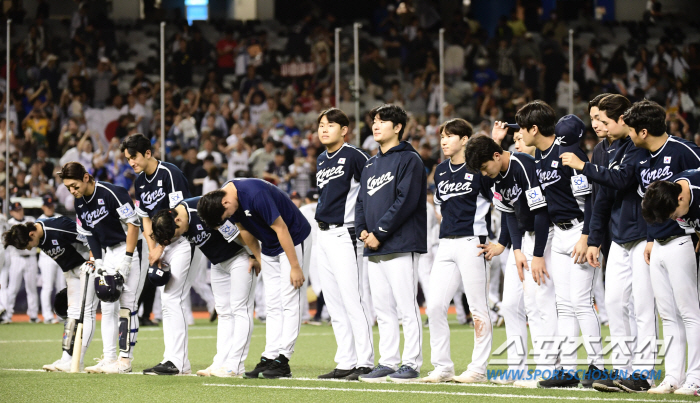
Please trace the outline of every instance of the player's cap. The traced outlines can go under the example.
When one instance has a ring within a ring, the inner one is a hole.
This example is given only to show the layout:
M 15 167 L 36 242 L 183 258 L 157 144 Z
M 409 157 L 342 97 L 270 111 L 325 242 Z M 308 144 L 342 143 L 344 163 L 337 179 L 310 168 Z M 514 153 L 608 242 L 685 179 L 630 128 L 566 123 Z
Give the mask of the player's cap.
M 67 288 L 64 288 L 55 295 L 54 302 L 54 313 L 62 319 L 66 319 L 67 317 L 68 302 L 67 293 Z
M 55 199 L 53 195 L 47 194 L 42 197 L 43 201 L 43 205 L 51 207 L 55 205 Z
M 296 191 L 293 191 L 290 195 L 290 197 L 292 200 L 297 199 L 301 199 L 301 198 L 300 194 Z
M 11 211 L 18 211 L 23 210 L 23 207 L 21 203 L 19 202 L 15 202 L 10 204 L 9 209 Z
M 585 132 L 586 127 L 582 120 L 576 115 L 571 114 L 562 117 L 557 123 L 555 127 L 555 135 L 560 141 L 560 147 L 568 147 L 578 145 Z
M 520 126 L 516 123 L 509 123 L 505 125 L 508 128 L 516 130 L 520 130 Z
M 156 265 L 149 266 L 147 273 L 147 277 L 152 284 L 157 287 L 167 285 L 171 277 L 171 273 L 168 265 L 162 262 L 160 268 Z
M 306 195 L 306 198 L 317 201 L 319 197 L 318 191 L 314 190 L 309 190 Z

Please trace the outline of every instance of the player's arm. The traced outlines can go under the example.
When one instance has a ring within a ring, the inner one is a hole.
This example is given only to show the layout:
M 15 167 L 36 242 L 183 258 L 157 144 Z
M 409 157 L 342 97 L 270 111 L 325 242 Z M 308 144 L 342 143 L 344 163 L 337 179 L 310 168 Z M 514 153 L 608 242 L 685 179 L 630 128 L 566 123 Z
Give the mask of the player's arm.
M 367 238 L 367 228 L 365 220 L 364 207 L 363 199 L 365 192 L 365 181 L 360 178 L 360 188 L 356 199 L 355 210 L 355 222 L 354 222 L 356 233 L 359 234 L 359 238 L 362 242 Z
M 152 221 L 150 217 L 146 216 L 141 216 L 141 219 L 143 227 L 143 234 L 145 238 L 149 248 L 149 264 L 152 265 L 156 263 L 162 256 L 164 247 L 156 243 L 156 242 L 152 237 L 153 232 L 152 225 Z
M 589 180 L 598 184 L 616 189 L 624 189 L 637 183 L 636 174 L 637 153 L 643 152 L 639 149 L 627 153 L 624 157 L 620 166 L 611 169 L 603 166 L 584 161 L 572 151 L 561 154 L 562 164 L 572 168 L 584 174 Z
M 261 250 L 259 240 L 243 227 L 241 222 L 236 222 L 235 224 L 240 232 L 239 236 L 240 238 L 253 255 L 254 258 L 251 261 L 249 267 L 249 273 L 252 269 L 256 269 L 256 274 L 259 274 L 262 262 L 261 257 Z
M 284 251 L 290 263 L 291 267 L 290 279 L 293 286 L 297 289 L 301 287 L 305 280 L 296 252 L 294 243 L 290 234 L 287 226 L 281 216 L 278 216 L 270 227 L 276 232 L 280 245 Z
M 125 254 L 120 263 L 116 266 L 116 270 L 126 279 L 130 271 L 133 260 L 133 254 L 137 244 L 140 230 L 140 221 L 130 197 L 126 190 L 122 192 L 117 192 L 115 203 L 116 211 L 121 222 L 125 224 L 127 228 L 126 241 L 126 247 Z
M 592 214 L 589 228 L 588 247 L 586 258 L 589 264 L 594 267 L 600 267 L 598 259 L 600 248 L 603 241 L 604 235 L 608 229 L 608 224 L 611 218 L 611 213 L 615 198 L 615 194 L 613 190 L 606 187 L 601 187 L 593 204 Z
M 501 212 L 501 229 L 498 241 L 494 243 L 490 242 L 486 244 L 478 244 L 477 247 L 482 249 L 477 254 L 477 256 L 481 256 L 483 253 L 485 260 L 490 260 L 494 257 L 502 254 L 506 247 L 509 242 L 510 237 L 506 217 L 507 212 Z
M 403 172 L 398 172 L 397 193 L 395 201 L 383 216 L 378 221 L 375 228 L 370 229 L 369 240 L 373 234 L 379 244 L 385 241 L 420 207 L 425 208 L 425 200 L 420 200 L 421 188 L 426 186 L 424 176 L 424 165 L 419 157 L 410 153 L 407 159 Z

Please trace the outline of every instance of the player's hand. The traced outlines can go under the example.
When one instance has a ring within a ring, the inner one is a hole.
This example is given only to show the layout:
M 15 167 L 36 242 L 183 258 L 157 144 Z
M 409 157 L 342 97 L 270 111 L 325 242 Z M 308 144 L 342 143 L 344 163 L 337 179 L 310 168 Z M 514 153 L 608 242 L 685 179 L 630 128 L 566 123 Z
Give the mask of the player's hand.
M 596 268 L 600 267 L 600 263 L 598 259 L 600 250 L 600 248 L 595 246 L 589 246 L 586 253 L 586 259 L 589 264 L 593 267 Z
M 125 255 L 122 260 L 116 268 L 116 271 L 121 274 L 124 279 L 126 279 L 127 278 L 130 271 L 133 260 L 133 256 L 131 256 Z
M 519 248 L 513 251 L 515 260 L 515 264 L 518 271 L 518 275 L 521 281 L 524 281 L 524 270 L 529 270 L 526 257 Z
M 577 156 L 571 152 L 566 152 L 560 155 L 563 165 L 568 166 L 574 169 L 579 170 L 583 170 L 585 163 Z
M 376 238 L 373 233 L 369 233 L 365 240 L 364 241 L 365 247 L 366 247 L 371 250 L 376 250 L 380 247 L 380 243 Z
M 95 266 L 94 262 L 90 261 L 85 261 L 80 267 L 80 271 L 89 275 L 90 273 L 94 272 L 95 268 Z
M 255 270 L 255 275 L 257 276 L 259 275 L 261 270 L 261 266 L 259 262 L 254 258 L 250 258 L 249 260 L 249 264 L 248 273 L 251 273 L 252 270 Z
M 547 271 L 544 257 L 533 257 L 531 264 L 532 273 L 533 279 L 538 285 L 542 285 L 546 283 L 545 278 L 550 278 L 550 277 Z
M 162 256 L 164 247 L 161 245 L 156 245 L 154 248 L 149 250 L 149 265 L 153 265 L 160 260 L 161 256 Z M 157 266 L 160 267 L 160 264 Z
M 298 267 L 292 267 L 290 274 L 290 281 L 296 290 L 297 289 L 301 288 L 305 281 L 305 279 L 302 271 L 300 267 L 296 266 Z
M 359 239 L 364 242 L 368 235 L 368 232 L 365 230 L 363 230 L 360 235 Z
M 646 263 L 649 264 L 650 264 L 650 258 L 654 242 L 647 242 L 647 244 L 644 251 L 644 258 Z
M 508 131 L 508 127 L 506 127 L 506 122 L 498 121 L 497 120 L 494 124 L 491 135 L 492 138 L 496 143 L 501 144 L 502 140 L 506 137 Z
M 574 249 L 570 256 L 574 259 L 575 264 L 586 264 L 586 254 L 588 247 L 587 243 L 588 235 L 581 235 L 581 237 L 574 247 Z
M 478 252 L 477 256 L 484 254 L 485 259 L 490 261 L 494 257 L 500 255 L 505 250 L 505 246 L 498 243 L 490 243 L 486 244 L 480 244 L 476 246 L 482 250 Z

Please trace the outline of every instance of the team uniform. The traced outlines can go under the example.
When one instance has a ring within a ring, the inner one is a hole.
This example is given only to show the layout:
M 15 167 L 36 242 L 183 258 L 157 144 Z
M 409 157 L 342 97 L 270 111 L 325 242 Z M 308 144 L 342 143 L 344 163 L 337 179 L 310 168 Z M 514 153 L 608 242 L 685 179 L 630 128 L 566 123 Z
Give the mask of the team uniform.
M 6 296 L 6 316 L 11 322 L 17 295 L 24 279 L 24 283 L 27 299 L 27 314 L 32 322 L 38 321 L 39 303 L 37 285 L 38 276 L 37 255 L 37 250 L 19 250 L 12 246 L 8 246 L 5 255 L 5 269 L 8 274 L 8 280 Z M 34 217 L 25 215 L 21 221 L 12 217 L 6 222 L 9 227 L 19 224 L 37 221 Z
M 685 383 L 700 384 L 700 308 L 698 304 L 697 264 L 691 235 L 694 231 L 691 226 L 669 220 L 661 224 L 651 224 L 647 226 L 647 242 L 654 242 L 650 259 L 650 279 L 659 314 L 662 318 L 664 338 L 667 342 L 665 366 L 666 373 L 663 385 L 673 390 Z M 700 164 L 700 149 L 694 144 L 673 136 L 669 136 L 664 145 L 653 153 L 639 148 L 624 159 L 618 170 L 587 164 L 583 170 L 592 180 L 613 188 L 622 189 L 637 182 L 637 191 L 642 197 L 648 185 L 657 180 L 668 180 L 675 175 L 690 169 L 696 169 Z M 688 347 L 688 362 L 686 374 L 686 343 Z
M 59 360 L 43 368 L 49 371 L 69 371 L 73 350 L 72 345 L 77 325 L 76 320 L 80 319 L 80 311 L 85 281 L 88 281 L 84 315 L 82 342 L 82 354 L 80 361 L 82 366 L 87 349 L 94 335 L 96 312 L 99 300 L 95 294 L 94 285 L 94 273 L 85 273 L 81 272 L 81 266 L 89 256 L 86 237 L 78 233 L 76 222 L 62 216 L 40 218 L 36 225 L 41 226 L 44 234 L 38 245 L 43 255 L 50 259 L 59 267 L 66 279 L 68 302 L 67 318 L 65 324 L 63 343 L 64 356 Z
M 611 338 L 614 346 L 613 369 L 630 374 L 633 370 L 644 371 L 653 370 L 655 355 L 652 343 L 656 340 L 657 330 L 655 306 L 648 303 L 648 296 L 653 295 L 649 267 L 644 258 L 644 249 L 646 245 L 647 225 L 641 215 L 641 197 L 637 191 L 637 182 L 633 180 L 623 188 L 613 188 L 600 185 L 595 200 L 588 242 L 588 246 L 605 247 L 606 238 L 610 238 L 611 242 L 605 255 L 606 261 L 606 301 L 608 309 Z M 619 169 L 622 162 L 645 150 L 636 148 L 629 137 L 613 141 L 607 149 L 608 160 L 605 165 L 609 169 Z M 636 345 L 643 349 L 634 358 L 630 356 L 625 357 L 621 348 L 626 337 L 632 337 L 634 341 L 630 347 L 631 351 L 636 351 Z M 594 173 L 588 176 L 594 181 Z
M 321 293 L 320 281 L 318 271 L 317 259 L 318 253 L 318 224 L 314 219 L 317 207 L 317 203 L 314 202 L 303 205 L 299 209 L 304 216 L 311 227 L 311 232 L 304 245 L 304 250 L 303 271 L 309 273 L 302 288 L 302 299 L 303 304 L 302 313 L 302 323 L 308 323 L 311 319 L 309 308 L 309 299 L 303 297 L 307 295 L 308 286 L 312 284 L 312 290 L 317 296 Z M 313 283 L 318 282 L 318 284 Z
M 116 270 L 117 265 L 125 258 L 128 224 L 139 227 L 139 221 L 134 209 L 131 198 L 126 189 L 109 183 L 95 181 L 93 194 L 75 200 L 78 233 L 86 237 L 94 259 L 102 259 L 103 264 L 102 268 L 109 272 Z M 118 301 L 112 302 L 101 302 L 102 319 L 101 326 L 103 345 L 103 359 L 96 365 L 85 369 L 89 372 L 103 372 L 107 365 L 117 360 L 117 345 L 119 345 L 119 356 L 132 359 L 139 328 L 138 323 L 138 300 L 146 278 L 147 258 L 147 248 L 140 239 L 134 251 L 130 270 L 124 281 L 124 289 Z
M 266 345 L 262 357 L 267 360 L 275 360 L 280 354 L 290 360 L 299 333 L 301 324 L 302 297 L 300 289 L 295 289 L 290 280 L 291 264 L 280 244 L 277 233 L 270 227 L 277 218 L 281 217 L 288 229 L 295 247 L 299 266 L 303 268 L 303 243 L 312 231 L 308 222 L 286 194 L 270 183 L 259 179 L 233 179 L 238 195 L 239 209 L 219 228 L 223 235 L 237 230 L 233 223 L 239 224 L 261 242 L 261 271 L 265 284 L 266 308 Z
M 422 351 L 422 323 L 416 298 L 418 279 L 417 270 L 419 255 L 427 252 L 426 175 L 424 165 L 418 154 L 408 142 L 402 142 L 385 153 L 380 150 L 365 163 L 361 176 L 359 193 L 355 208 L 355 230 L 359 235 L 364 230 L 373 234 L 380 243 L 377 250 L 364 249 L 364 253 L 368 258 L 368 274 L 373 304 L 376 311 L 380 335 L 379 344 L 379 365 L 371 374 L 360 376 L 360 380 L 367 381 L 385 379 L 388 374 L 394 375 L 391 379 L 400 382 L 406 375 L 411 379 L 417 377 L 423 362 Z M 404 353 L 399 356 L 399 317 L 401 317 L 404 336 Z M 401 371 L 393 374 L 399 367 L 402 362 Z
M 499 242 L 503 245 L 512 242 L 512 250 L 521 250 L 527 259 L 528 267 L 531 267 L 533 257 L 544 257 L 545 267 L 552 271 L 551 253 L 553 232 L 548 214 L 547 203 L 538 180 L 535 159 L 528 154 L 517 152 L 511 154 L 508 168 L 505 173 L 501 172 L 495 179 L 493 201 L 495 208 L 501 212 L 501 232 Z M 508 361 L 515 363 L 508 368 L 514 370 L 527 370 L 527 317 L 536 351 L 540 353 L 536 357 L 538 371 L 553 371 L 557 352 L 546 349 L 547 343 L 556 334 L 557 324 L 557 314 L 555 300 L 555 290 L 553 282 L 546 279 L 540 286 L 536 283 L 530 271 L 524 271 L 524 281 L 520 282 L 515 264 L 514 254 L 510 252 L 504 278 L 504 296 L 500 311 L 505 318 L 506 332 L 510 344 L 508 350 Z
M 355 227 L 355 208 L 363 169 L 369 158 L 365 152 L 345 142 L 339 149 L 332 153 L 325 151 L 317 158 L 317 185 L 319 189 L 319 201 L 316 207 L 315 219 L 318 223 L 318 240 L 317 265 L 325 302 L 330 316 L 338 348 L 335 357 L 338 370 L 350 370 L 361 367 L 368 368 L 374 367 L 374 350 L 370 307 L 366 304 L 371 296 L 363 292 L 364 285 L 369 279 L 363 263 L 363 244 L 357 240 L 358 234 Z
M 44 323 L 59 323 L 55 320 L 52 308 L 52 300 L 54 285 L 58 291 L 63 288 L 66 283 L 65 279 L 61 273 L 61 269 L 57 263 L 42 250 L 38 256 L 38 267 L 40 272 L 42 283 L 42 289 L 40 294 L 40 298 L 42 315 L 44 319 Z M 42 220 L 62 216 L 57 213 L 50 217 L 43 214 L 37 220 Z
M 583 130 L 583 123 L 576 117 L 566 116 L 560 120 L 555 129 L 557 137 L 548 150 L 536 150 L 535 160 L 537 172 L 541 188 L 546 199 L 549 216 L 554 225 L 552 244 L 552 264 L 548 270 L 555 286 L 557 313 L 558 311 L 558 335 L 567 338 L 561 350 L 572 352 L 561 355 L 561 362 L 565 371 L 574 371 L 576 367 L 576 349 L 568 348 L 567 344 L 575 343 L 580 333 L 586 338 L 592 338 L 588 355 L 589 364 L 603 369 L 603 362 L 601 340 L 601 325 L 593 304 L 592 290 L 595 279 L 596 270 L 587 263 L 575 264 L 571 255 L 582 234 L 588 234 L 591 211 L 591 187 L 586 178 L 582 173 L 562 165 L 560 156 L 563 152 L 571 151 L 584 161 L 588 161 L 586 155 L 578 146 L 577 141 L 572 142 L 573 146 L 561 146 L 569 131 Z
M 487 265 L 483 256 L 476 256 L 480 250 L 477 245 L 486 243 L 488 234 L 486 217 L 490 207 L 492 180 L 478 173 L 469 171 L 465 164 L 455 165 L 448 159 L 437 166 L 435 173 L 436 191 L 434 197 L 435 204 L 440 206 L 442 217 L 439 235 L 439 245 L 431 272 L 430 286 L 427 312 L 429 319 L 431 351 L 431 361 L 436 371 L 444 373 L 454 373 L 454 364 L 450 357 L 450 331 L 447 321 L 447 312 L 449 305 L 459 286 L 463 285 L 474 323 L 474 347 L 468 371 L 485 376 L 488 358 L 492 344 L 492 325 L 487 297 L 488 281 Z M 455 305 L 461 304 L 461 300 L 455 300 Z
M 226 238 L 221 232 L 205 227 L 197 212 L 197 204 L 201 197 L 193 197 L 179 203 L 186 207 L 188 218 L 188 230 L 182 235 L 189 243 L 197 247 L 212 263 L 211 274 L 211 282 L 218 316 L 217 335 L 217 353 L 210 368 L 232 376 L 244 373 L 244 363 L 248 353 L 253 327 L 253 310 L 256 276 L 254 271 L 248 272 L 249 260 L 246 250 L 233 235 L 239 231 L 228 232 Z
M 187 374 L 191 372 L 190 363 L 188 357 L 188 331 L 185 299 L 189 297 L 192 284 L 198 276 L 201 269 L 200 263 L 201 253 L 184 238 L 181 238 L 165 247 L 161 258 L 162 262 L 169 265 L 171 277 L 168 283 L 159 291 L 161 298 L 165 350 L 162 363 L 170 362 L 178 369 L 181 374 Z M 159 210 L 173 208 L 181 201 L 190 197 L 187 180 L 179 169 L 170 163 L 159 161 L 156 170 L 150 177 L 143 171 L 134 182 L 137 203 L 136 212 L 140 218 L 152 218 Z

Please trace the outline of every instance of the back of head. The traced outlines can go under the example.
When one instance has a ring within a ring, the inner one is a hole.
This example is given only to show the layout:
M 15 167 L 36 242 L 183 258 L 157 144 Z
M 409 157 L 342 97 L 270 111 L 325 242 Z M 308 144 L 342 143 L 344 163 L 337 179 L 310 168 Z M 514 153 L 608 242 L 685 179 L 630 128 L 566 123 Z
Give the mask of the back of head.
M 604 112 L 608 118 L 618 122 L 619 117 L 623 115 L 632 105 L 631 103 L 625 96 L 617 94 L 612 94 L 605 97 L 600 101 L 598 105 L 599 111 Z
M 175 235 L 177 226 L 175 222 L 175 217 L 177 217 L 177 212 L 173 209 L 163 209 L 155 214 L 152 219 L 152 239 L 160 245 L 167 246 Z
M 544 102 L 539 100 L 535 100 L 528 103 L 521 108 L 516 114 L 515 119 L 517 124 L 522 128 L 529 130 L 534 126 L 537 126 L 539 133 L 547 137 L 555 135 L 555 126 L 557 121 L 555 112 L 551 106 Z
M 647 100 L 643 100 L 635 103 L 622 116 L 623 120 L 627 126 L 635 130 L 637 134 L 645 128 L 649 134 L 653 136 L 662 136 L 666 131 L 666 113 L 665 109 L 655 102 Z
M 405 129 L 408 118 L 406 113 L 401 107 L 394 105 L 389 104 L 385 104 L 378 107 L 373 108 L 369 113 L 370 118 L 374 120 L 378 115 L 381 120 L 386 121 L 391 121 L 394 127 L 399 124 L 401 124 L 401 128 L 398 134 L 399 141 L 401 140 Z
M 649 223 L 661 223 L 669 218 L 679 205 L 678 198 L 683 188 L 677 183 L 666 181 L 657 181 L 650 184 L 645 193 L 642 203 L 642 215 L 645 221 Z
M 26 223 L 13 225 L 10 229 L 3 234 L 3 244 L 5 248 L 12 246 L 20 250 L 24 250 L 30 242 L 30 238 L 29 233 L 36 230 L 36 225 L 32 222 L 28 222 Z
M 197 205 L 197 211 L 200 218 L 203 222 L 205 226 L 214 229 L 218 228 L 222 223 L 222 217 L 225 212 L 225 208 L 223 207 L 222 200 L 226 193 L 224 190 L 219 189 L 208 193 L 202 196 Z
M 503 148 L 491 138 L 485 135 L 479 135 L 471 138 L 466 145 L 465 155 L 467 168 L 474 171 L 480 171 L 483 164 L 493 159 L 495 153 L 503 154 Z

